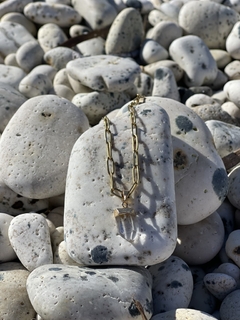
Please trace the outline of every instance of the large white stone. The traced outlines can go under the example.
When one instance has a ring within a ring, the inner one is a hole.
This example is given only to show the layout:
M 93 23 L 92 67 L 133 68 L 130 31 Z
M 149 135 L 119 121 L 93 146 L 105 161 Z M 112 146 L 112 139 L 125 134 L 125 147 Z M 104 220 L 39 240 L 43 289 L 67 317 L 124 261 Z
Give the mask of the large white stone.
M 139 149 L 140 183 L 129 201 L 129 206 L 134 209 L 136 216 L 127 215 L 114 218 L 114 210 L 121 207 L 122 200 L 111 194 L 109 177 L 106 164 L 106 144 L 104 136 L 105 130 L 103 121 L 83 134 L 74 145 L 70 158 L 66 188 L 64 221 L 66 246 L 69 254 L 75 261 L 88 265 L 109 264 L 109 265 L 124 264 L 147 265 L 155 264 L 168 258 L 176 246 L 176 219 L 173 172 L 171 137 L 168 117 L 166 112 L 161 108 L 161 104 L 157 104 L 151 101 L 136 106 L 139 141 Z M 124 106 L 110 125 L 114 139 L 113 157 L 116 164 L 116 186 L 121 189 L 129 189 L 132 184 L 132 158 L 131 125 L 127 105 Z

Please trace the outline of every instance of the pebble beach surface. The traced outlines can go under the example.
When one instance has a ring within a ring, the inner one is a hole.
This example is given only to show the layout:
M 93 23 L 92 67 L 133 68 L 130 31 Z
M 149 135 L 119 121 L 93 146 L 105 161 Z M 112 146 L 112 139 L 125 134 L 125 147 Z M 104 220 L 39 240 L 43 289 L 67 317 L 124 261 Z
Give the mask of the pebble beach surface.
M 0 320 L 215 320 L 240 320 L 240 164 L 228 165 L 226 157 L 240 148 L 240 0 L 234 0 L 48 0 L 42 1 L 6 0 L 0 2 Z M 119 199 L 119 189 L 125 196 L 133 184 L 134 189 L 127 198 Z

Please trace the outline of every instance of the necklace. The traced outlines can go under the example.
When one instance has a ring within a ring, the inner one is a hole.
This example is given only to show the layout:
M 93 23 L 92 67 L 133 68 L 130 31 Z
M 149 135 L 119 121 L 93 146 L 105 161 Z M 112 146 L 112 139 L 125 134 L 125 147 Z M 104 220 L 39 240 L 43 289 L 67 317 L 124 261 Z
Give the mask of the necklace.
M 137 95 L 135 99 L 128 105 L 128 110 L 130 115 L 131 127 L 132 149 L 132 187 L 128 190 L 121 190 L 114 185 L 115 164 L 112 155 L 113 144 L 113 140 L 112 133 L 110 127 L 110 122 L 107 116 L 103 117 L 105 127 L 104 138 L 105 138 L 106 146 L 107 157 L 106 158 L 107 170 L 110 180 L 110 189 L 112 194 L 118 197 L 122 200 L 122 208 L 116 208 L 114 211 L 114 217 L 117 219 L 127 219 L 127 217 L 135 216 L 134 210 L 128 206 L 128 200 L 135 190 L 139 183 L 139 168 L 138 145 L 139 147 L 138 138 L 138 130 L 136 120 L 135 106 L 139 104 L 144 102 L 145 98 L 141 95 Z M 120 223 L 119 230 L 121 235 L 125 234 L 124 238 L 126 238 L 126 234 L 127 230 L 123 227 L 123 223 Z M 126 227 L 126 222 L 124 226 Z

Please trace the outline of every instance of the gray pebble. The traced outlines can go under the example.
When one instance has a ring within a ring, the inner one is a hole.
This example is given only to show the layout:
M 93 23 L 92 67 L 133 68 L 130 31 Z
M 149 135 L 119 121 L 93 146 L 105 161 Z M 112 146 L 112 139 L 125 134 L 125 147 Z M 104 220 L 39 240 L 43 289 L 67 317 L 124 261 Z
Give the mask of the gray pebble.
M 20 24 L 25 27 L 28 31 L 30 33 L 35 37 L 36 37 L 37 33 L 37 29 L 34 23 L 25 17 L 22 13 L 14 11 L 15 12 L 10 12 L 1 17 L 1 21 L 9 21 L 14 22 Z M 23 3 L 21 2 L 24 2 L 20 0 L 19 2 Z M 29 1 L 27 2 L 32 2 L 30 1 Z
M 28 98 L 32 98 L 37 96 L 44 95 L 48 94 L 53 85 L 52 84 L 51 80 L 45 75 L 40 73 L 39 74 L 30 72 L 27 76 L 23 78 L 19 84 L 18 89 L 24 96 Z
M 233 277 L 224 273 L 219 273 L 215 272 L 213 273 L 208 273 L 204 278 L 204 283 L 206 287 L 217 299 L 222 301 L 226 296 L 237 288 L 237 283 Z
M 67 86 L 60 84 L 59 85 L 55 85 L 48 93 L 50 94 L 54 94 L 58 96 L 66 99 L 70 101 L 72 101 L 72 100 L 75 95 L 75 94 L 72 89 L 71 89 Z
M 43 59 L 44 51 L 36 40 L 32 41 L 29 41 L 24 44 L 17 50 L 16 55 L 16 60 L 20 68 L 21 68 L 27 73 L 28 73 L 35 67 L 42 63 Z
M 44 55 L 44 58 L 45 62 L 49 64 L 58 71 L 66 67 L 66 66 L 68 62 L 81 57 L 81 55 L 77 52 L 69 48 L 63 47 L 58 47 L 47 51 Z
M 225 247 L 226 253 L 229 258 L 239 267 L 240 267 L 240 261 L 239 248 L 240 234 L 240 230 L 238 229 L 230 233 L 226 242 Z
M 227 296 L 223 301 L 220 307 L 220 314 L 221 320 L 239 320 L 240 316 L 240 290 L 236 290 L 227 295 Z
M 2 83 L 11 86 L 16 90 L 18 90 L 19 85 L 22 80 L 26 75 L 26 74 L 21 68 L 13 66 L 7 66 L 3 64 L 0 64 L 0 83 Z
M 14 66 L 19 68 L 19 66 L 16 59 L 16 53 L 11 53 L 9 54 L 5 57 L 4 62 L 3 64 L 11 66 Z
M 68 39 L 66 35 L 62 29 L 57 25 L 53 23 L 47 23 L 40 27 L 38 31 L 38 40 L 44 52 L 46 52 L 60 45 L 66 41 Z

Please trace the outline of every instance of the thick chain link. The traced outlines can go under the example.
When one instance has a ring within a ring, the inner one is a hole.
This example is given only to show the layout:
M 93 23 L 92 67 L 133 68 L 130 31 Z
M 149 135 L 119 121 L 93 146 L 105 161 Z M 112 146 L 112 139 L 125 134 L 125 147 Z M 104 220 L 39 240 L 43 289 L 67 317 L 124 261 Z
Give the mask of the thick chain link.
M 130 116 L 131 125 L 132 143 L 132 187 L 128 190 L 121 190 L 115 187 L 114 184 L 115 164 L 112 155 L 113 142 L 112 135 L 110 127 L 110 122 L 107 116 L 103 118 L 105 126 L 105 130 L 104 135 L 106 143 L 107 158 L 106 159 L 107 167 L 107 171 L 110 178 L 110 187 L 111 193 L 118 197 L 122 199 L 122 207 L 128 207 L 127 200 L 132 194 L 135 190 L 139 182 L 139 161 L 138 150 L 139 146 L 138 137 L 138 130 L 136 120 L 135 106 L 139 104 L 144 102 L 144 97 L 138 94 L 135 99 L 128 105 L 128 109 Z

